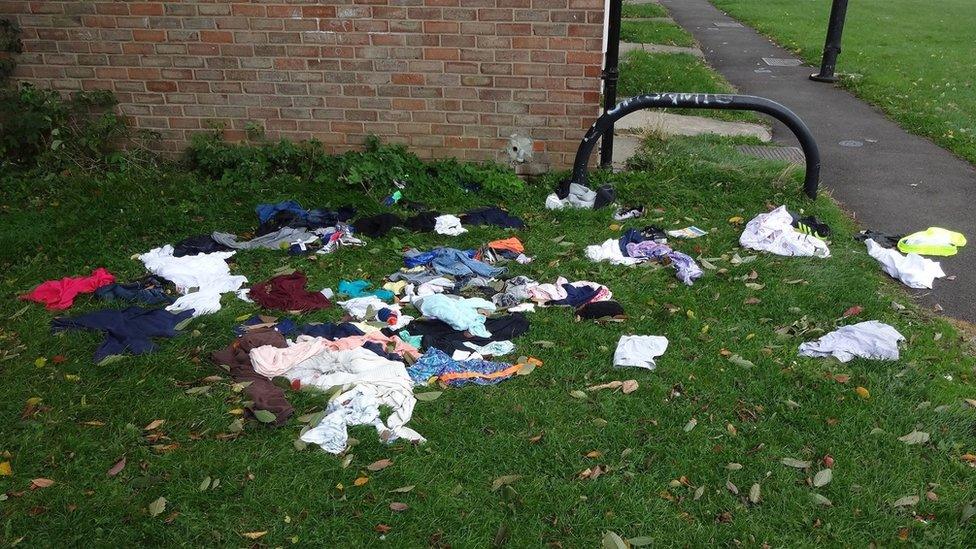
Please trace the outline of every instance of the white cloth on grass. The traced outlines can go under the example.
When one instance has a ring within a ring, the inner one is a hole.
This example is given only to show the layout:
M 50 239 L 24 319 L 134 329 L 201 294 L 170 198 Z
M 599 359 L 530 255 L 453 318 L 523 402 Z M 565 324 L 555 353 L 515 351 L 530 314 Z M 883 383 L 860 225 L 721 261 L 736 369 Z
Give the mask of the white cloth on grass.
M 554 193 L 547 196 L 545 203 L 546 208 L 554 210 L 560 210 L 564 208 L 575 208 L 592 209 L 597 195 L 596 191 L 575 183 L 571 183 L 569 193 L 566 198 L 561 199 Z
M 177 257 L 173 255 L 174 249 L 170 244 L 153 250 L 139 256 L 148 271 L 173 282 L 179 292 L 185 294 L 165 309 L 175 312 L 194 309 L 194 317 L 215 312 L 221 309 L 220 300 L 221 294 L 228 292 L 237 292 L 247 280 L 246 276 L 232 275 L 226 260 L 237 252 L 232 251 Z
M 461 219 L 454 215 L 448 214 L 435 217 L 435 227 L 434 229 L 437 234 L 456 236 L 468 232 L 462 225 Z
M 847 362 L 856 357 L 877 360 L 898 360 L 899 356 L 898 342 L 906 339 L 899 332 L 889 325 L 873 320 L 842 327 L 823 336 L 815 341 L 802 343 L 799 347 L 800 356 L 817 357 L 833 356 L 842 362 Z
M 898 279 L 911 288 L 924 288 L 931 289 L 935 278 L 941 278 L 946 276 L 939 263 L 923 257 L 915 253 L 903 255 L 898 250 L 885 248 L 868 238 L 865 242 L 869 255 L 879 261 L 883 270 L 892 277 Z
M 586 255 L 590 260 L 595 262 L 608 261 L 615 265 L 623 265 L 632 266 L 641 263 L 642 259 L 625 256 L 620 249 L 619 241 L 616 239 L 608 239 L 601 244 L 587 246 L 585 250 Z
M 290 380 L 298 380 L 302 386 L 311 386 L 326 390 L 336 387 L 352 387 L 329 402 L 326 416 L 318 425 L 301 435 L 301 440 L 319 445 L 328 452 L 336 454 L 345 450 L 348 440 L 347 426 L 370 424 L 375 426 L 381 441 L 389 443 L 401 438 L 414 442 L 425 442 L 424 438 L 414 430 L 406 426 L 411 417 L 416 401 L 412 393 L 412 383 L 403 363 L 386 359 L 364 348 L 341 351 L 323 351 L 295 365 L 285 376 Z M 380 413 L 379 406 L 388 406 L 391 411 L 385 422 Z
M 806 235 L 797 231 L 791 226 L 792 217 L 784 205 L 770 212 L 758 215 L 747 224 L 739 240 L 741 246 L 760 251 L 764 251 L 783 256 L 803 256 L 830 257 L 828 245 L 822 240 L 814 236 Z
M 349 315 L 358 320 L 364 320 L 371 321 L 375 319 L 375 314 L 382 309 L 386 308 L 396 312 L 398 316 L 400 312 L 400 306 L 393 304 L 388 304 L 376 296 L 370 295 L 337 302 Z M 371 307 L 374 313 L 372 318 L 366 318 L 367 312 Z
M 639 367 L 652 370 L 657 367 L 654 359 L 664 354 L 668 346 L 668 339 L 663 336 L 625 335 L 619 339 L 614 355 L 614 367 Z

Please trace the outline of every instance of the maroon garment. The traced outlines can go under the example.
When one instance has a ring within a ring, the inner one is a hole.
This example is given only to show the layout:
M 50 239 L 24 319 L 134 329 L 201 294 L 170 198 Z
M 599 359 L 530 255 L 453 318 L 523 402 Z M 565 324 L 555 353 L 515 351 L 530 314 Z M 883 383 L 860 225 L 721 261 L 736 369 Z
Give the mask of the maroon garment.
M 307 311 L 327 308 L 331 306 L 330 302 L 321 292 L 311 292 L 306 289 L 307 279 L 303 273 L 297 271 L 291 274 L 276 276 L 264 282 L 253 285 L 248 296 L 264 308 L 288 311 Z
M 251 382 L 246 390 L 253 403 L 253 410 L 266 410 L 273 413 L 276 417 L 275 425 L 283 425 L 294 414 L 294 409 L 288 401 L 283 390 L 266 377 L 254 371 L 249 355 L 251 349 L 265 345 L 270 345 L 281 348 L 287 346 L 284 336 L 272 328 L 252 330 L 236 340 L 226 348 L 212 354 L 212 359 L 215 363 L 229 367 L 229 373 L 236 383 Z M 253 417 L 253 411 L 247 410 L 248 417 Z

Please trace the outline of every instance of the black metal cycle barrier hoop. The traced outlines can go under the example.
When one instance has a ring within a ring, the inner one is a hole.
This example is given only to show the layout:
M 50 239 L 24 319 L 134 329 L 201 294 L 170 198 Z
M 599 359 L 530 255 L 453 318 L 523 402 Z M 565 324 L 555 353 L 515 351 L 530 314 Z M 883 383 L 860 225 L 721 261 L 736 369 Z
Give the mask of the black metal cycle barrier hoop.
M 785 124 L 797 138 L 805 157 L 806 170 L 803 191 L 811 200 L 817 197 L 821 161 L 819 149 L 813 135 L 803 121 L 793 112 L 781 104 L 761 97 L 742 95 L 690 93 L 659 93 L 636 96 L 618 103 L 614 108 L 601 115 L 584 136 L 578 148 L 571 177 L 561 182 L 556 192 L 559 199 L 567 198 L 572 183 L 586 186 L 589 159 L 598 140 L 608 131 L 612 134 L 614 123 L 621 118 L 639 110 L 654 108 L 680 108 L 726 110 L 749 110 L 763 113 L 773 117 Z

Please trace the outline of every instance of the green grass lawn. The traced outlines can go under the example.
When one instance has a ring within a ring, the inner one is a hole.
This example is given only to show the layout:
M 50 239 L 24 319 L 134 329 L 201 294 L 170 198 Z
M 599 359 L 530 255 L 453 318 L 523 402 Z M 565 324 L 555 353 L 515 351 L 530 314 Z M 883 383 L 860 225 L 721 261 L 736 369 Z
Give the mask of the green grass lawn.
M 627 53 L 620 65 L 620 75 L 618 93 L 620 97 L 628 97 L 645 93 L 664 92 L 735 93 L 733 86 L 696 56 L 685 54 L 650 53 L 642 51 L 635 51 Z M 670 112 L 717 118 L 724 120 L 758 122 L 762 119 L 751 112 L 695 109 L 666 109 Z
M 665 17 L 668 15 L 666 10 L 659 4 L 623 4 L 622 9 L 622 18 L 646 18 Z
M 674 23 L 659 21 L 630 21 L 624 20 L 621 25 L 620 41 L 626 42 L 690 47 L 695 45 L 694 38 L 686 31 Z
M 411 425 L 430 440 L 422 446 L 379 444 L 371 426 L 351 430 L 360 443 L 344 458 L 292 446 L 302 425 L 295 419 L 277 430 L 250 421 L 238 437 L 223 438 L 243 402 L 208 354 L 230 343 L 235 319 L 257 308 L 227 295 L 221 312 L 196 319 L 181 337 L 161 342 L 159 352 L 100 366 L 91 364 L 96 334 L 50 334 L 51 312 L 14 298 L 42 281 L 106 267 L 124 280 L 144 274 L 133 255 L 202 231 L 254 229 L 254 204 L 292 197 L 308 207 L 336 206 L 349 202 L 375 210 L 385 185 L 369 194 L 337 182 L 327 166 L 298 178 L 269 169 L 239 182 L 182 169 L 35 180 L 8 177 L 0 191 L 0 304 L 3 387 L 0 462 L 11 462 L 12 476 L 0 476 L 0 540 L 5 546 L 20 541 L 26 546 L 251 545 L 244 533 L 266 532 L 259 544 L 351 547 L 379 544 L 380 537 L 397 546 L 481 547 L 505 541 L 511 546 L 593 547 L 608 530 L 627 538 L 647 536 L 657 545 L 837 546 L 897 543 L 900 535 L 924 545 L 971 547 L 974 522 L 961 522 L 964 505 L 976 499 L 976 471 L 960 458 L 975 449 L 976 410 L 962 400 L 975 397 L 972 357 L 952 325 L 918 311 L 851 237 L 854 226 L 826 196 L 810 203 L 799 194 L 799 173 L 735 154 L 731 141 L 699 138 L 649 142 L 629 173 L 594 177 L 616 183 L 621 202 L 656 208 L 649 218 L 625 222 L 627 227 L 698 225 L 710 234 L 674 246 L 715 266 L 690 288 L 676 281 L 670 268 L 626 268 L 588 262 L 582 248 L 617 236 L 609 210 L 550 212 L 541 206 L 556 177 L 544 178 L 501 202 L 530 225 L 518 234 L 536 261 L 510 270 L 549 282 L 560 275 L 606 283 L 630 316 L 624 323 L 573 322 L 571 311 L 557 307 L 536 312 L 516 351 L 545 361 L 531 374 L 491 387 L 448 388 L 438 400 L 418 403 Z M 313 260 L 273 251 L 239 252 L 232 270 L 258 282 L 285 266 L 304 270 L 315 289 L 365 275 L 376 281 L 398 268 L 403 247 L 475 246 L 510 232 L 476 227 L 458 238 L 399 233 Z M 779 336 L 776 330 L 794 323 L 824 331 L 855 320 L 840 318 L 853 305 L 863 306 L 862 318 L 890 322 L 909 339 L 900 361 L 889 363 L 798 358 L 797 347 L 806 337 Z M 747 219 L 782 203 L 827 220 L 834 229 L 831 259 L 775 257 L 739 249 L 736 216 Z M 656 371 L 612 368 L 612 351 L 621 334 L 665 334 L 671 342 Z M 449 212 L 498 200 L 454 186 L 428 188 L 414 184 L 406 196 Z M 579 400 L 569 393 L 598 383 L 636 378 L 636 393 L 594 392 Z M 834 458 L 833 482 L 816 489 L 807 484 L 828 454 Z M 299 415 L 324 408 L 321 395 L 289 393 Z M 916 429 L 931 434 L 929 443 L 907 446 L 897 438 Z M 82 295 L 70 314 L 94 310 L 105 305 Z M 142 427 L 159 418 L 163 440 L 151 442 Z M 301 316 L 304 321 L 339 319 L 338 309 Z M 147 507 L 162 496 L 169 501 L 163 513 L 150 517 Z M 519 475 L 509 488 L 491 490 L 495 478 Z M 812 462 L 805 470 L 782 465 L 783 457 Z M 374 473 L 365 466 L 385 457 L 394 465 Z M 892 507 L 902 496 L 921 496 L 916 506 Z M 599 465 L 604 475 L 580 481 L 579 473 Z M 105 474 L 124 455 L 128 465 L 115 477 Z M 54 479 L 51 487 L 29 490 L 34 478 Z M 187 394 L 186 389 L 210 384 L 209 393 Z M 389 510 L 393 500 L 409 505 L 403 513 Z M 179 444 L 166 452 L 152 446 Z
M 909 131 L 926 136 L 971 162 L 976 163 L 976 40 L 976 10 L 971 0 L 948 0 L 926 4 L 908 0 L 890 0 L 882 4 L 870 2 L 850 2 L 837 70 L 848 75 L 842 83 L 859 96 L 878 106 Z M 713 0 L 714 4 L 799 53 L 806 61 L 816 66 L 820 64 L 830 2 L 813 2 L 801 0 Z

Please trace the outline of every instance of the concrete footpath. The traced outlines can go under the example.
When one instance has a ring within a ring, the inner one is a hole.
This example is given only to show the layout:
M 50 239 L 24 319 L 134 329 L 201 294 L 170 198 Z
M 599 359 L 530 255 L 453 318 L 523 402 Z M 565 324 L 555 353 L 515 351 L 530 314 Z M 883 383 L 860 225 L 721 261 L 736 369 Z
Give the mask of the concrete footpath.
M 863 227 L 890 233 L 903 233 L 938 226 L 962 232 L 971 242 L 952 258 L 932 258 L 941 262 L 945 272 L 956 280 L 936 279 L 933 290 L 914 291 L 924 305 L 940 305 L 949 316 L 976 323 L 976 168 L 924 138 L 909 134 L 874 108 L 845 91 L 828 84 L 813 82 L 807 78 L 816 69 L 800 64 L 797 58 L 747 26 L 740 24 L 705 0 L 660 0 L 677 24 L 689 31 L 701 44 L 706 60 L 744 94 L 766 97 L 786 105 L 804 120 L 816 137 L 822 154 L 821 189 L 827 189 Z M 774 140 L 788 145 L 796 145 L 789 130 L 776 121 L 773 130 Z M 696 90 L 659 90 L 664 91 L 691 92 Z M 838 65 L 843 68 L 843 52 Z

